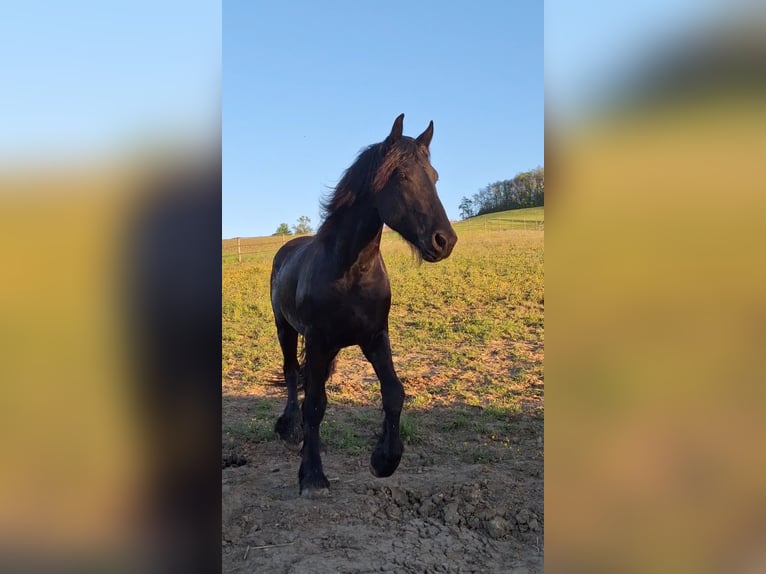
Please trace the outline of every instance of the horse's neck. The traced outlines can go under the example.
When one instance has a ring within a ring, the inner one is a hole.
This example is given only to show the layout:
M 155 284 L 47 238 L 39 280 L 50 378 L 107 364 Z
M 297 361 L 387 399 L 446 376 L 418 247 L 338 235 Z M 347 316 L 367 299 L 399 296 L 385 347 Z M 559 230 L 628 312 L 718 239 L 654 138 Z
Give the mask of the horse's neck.
M 336 227 L 333 250 L 337 255 L 340 263 L 341 271 L 346 271 L 355 265 L 366 267 L 366 263 L 376 260 L 378 256 L 383 224 L 374 208 L 367 206 L 359 208 L 351 207 L 345 213 L 336 215 L 340 216 L 336 222 Z

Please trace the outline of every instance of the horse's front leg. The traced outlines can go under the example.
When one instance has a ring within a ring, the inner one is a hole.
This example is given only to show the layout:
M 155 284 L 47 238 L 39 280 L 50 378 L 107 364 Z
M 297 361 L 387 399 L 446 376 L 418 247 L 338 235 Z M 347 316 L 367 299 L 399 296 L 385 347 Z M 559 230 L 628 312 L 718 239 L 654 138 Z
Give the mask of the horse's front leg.
M 327 401 L 325 383 L 329 375 L 333 361 L 338 351 L 325 349 L 319 346 L 307 336 L 306 341 L 305 388 L 305 397 L 302 407 L 304 431 L 304 439 L 302 451 L 302 459 L 299 471 L 299 488 L 301 496 L 309 497 L 329 493 L 329 483 L 324 474 L 320 454 L 319 428 L 325 413 Z
M 388 331 L 382 331 L 375 336 L 371 342 L 361 347 L 366 358 L 372 365 L 380 382 L 383 408 L 385 414 L 383 432 L 371 456 L 370 467 L 372 474 L 378 477 L 387 477 L 394 473 L 399 464 L 404 450 L 400 435 L 399 423 L 404 397 L 403 387 L 395 372 L 392 361 Z

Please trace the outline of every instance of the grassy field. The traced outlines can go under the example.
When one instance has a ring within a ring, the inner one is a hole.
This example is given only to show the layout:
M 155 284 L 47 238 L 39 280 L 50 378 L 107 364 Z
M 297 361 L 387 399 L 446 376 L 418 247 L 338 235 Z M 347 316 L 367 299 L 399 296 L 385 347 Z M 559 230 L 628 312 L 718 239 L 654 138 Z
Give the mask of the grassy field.
M 401 432 L 407 444 L 440 446 L 467 462 L 490 462 L 511 456 L 515 437 L 531 424 L 540 431 L 543 414 L 543 346 L 544 342 L 543 231 L 515 229 L 485 231 L 481 219 L 543 220 L 542 208 L 492 214 L 454 225 L 460 239 L 450 259 L 433 265 L 416 263 L 408 246 L 396 233 L 385 232 L 381 248 L 389 271 L 393 294 L 390 318 L 390 334 L 395 365 L 407 393 Z M 264 441 L 276 441 L 272 427 L 283 406 L 283 388 L 272 384 L 281 379 L 281 360 L 269 299 L 269 277 L 271 260 L 282 241 L 271 237 L 248 240 L 261 243 L 262 248 L 237 262 L 236 254 L 223 259 L 223 335 L 224 447 L 243 448 Z M 329 406 L 321 434 L 327 446 L 351 453 L 367 452 L 381 421 L 379 386 L 373 371 L 356 347 L 341 351 L 336 371 L 327 385 Z M 477 443 L 488 448 L 475 449 Z
M 462 234 L 485 233 L 496 231 L 523 230 L 531 230 L 544 231 L 544 213 L 542 207 L 529 208 L 488 214 L 471 218 L 457 224 L 457 228 Z M 238 262 L 238 241 L 239 243 L 239 253 L 243 261 L 255 258 L 272 257 L 274 253 L 289 237 L 281 237 L 268 236 L 266 237 L 234 238 L 222 240 L 222 258 L 224 263 Z
M 544 207 L 537 207 L 521 209 L 492 213 L 487 214 L 470 218 L 458 224 L 459 226 L 468 227 L 475 223 L 487 221 L 525 221 L 544 222 Z

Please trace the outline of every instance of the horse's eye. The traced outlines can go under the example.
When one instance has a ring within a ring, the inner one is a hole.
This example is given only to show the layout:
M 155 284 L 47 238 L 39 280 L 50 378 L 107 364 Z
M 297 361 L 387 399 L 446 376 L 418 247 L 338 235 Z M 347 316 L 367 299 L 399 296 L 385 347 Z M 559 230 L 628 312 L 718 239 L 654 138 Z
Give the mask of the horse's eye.
M 400 172 L 400 178 L 404 181 L 408 181 L 409 179 L 409 178 L 408 174 L 404 172 Z

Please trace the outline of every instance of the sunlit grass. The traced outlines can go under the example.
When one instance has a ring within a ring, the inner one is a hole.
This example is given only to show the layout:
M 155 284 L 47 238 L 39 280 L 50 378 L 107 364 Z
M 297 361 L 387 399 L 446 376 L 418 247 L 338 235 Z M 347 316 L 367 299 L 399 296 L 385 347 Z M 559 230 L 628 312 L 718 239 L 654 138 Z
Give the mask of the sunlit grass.
M 543 410 L 544 300 L 544 232 L 515 230 L 482 232 L 461 222 L 455 226 L 460 239 L 450 258 L 437 264 L 417 263 L 407 243 L 392 231 L 384 233 L 381 247 L 392 285 L 390 336 L 396 370 L 403 382 L 407 397 L 402 422 L 402 440 L 413 446 L 425 444 L 437 434 L 456 435 L 467 433 L 499 437 L 489 443 L 503 445 L 522 414 L 541 419 Z M 273 238 L 262 238 L 264 245 L 272 244 L 271 251 L 223 261 L 222 387 L 226 395 L 282 401 L 284 389 L 272 383 L 281 378 L 282 357 L 278 345 L 270 303 L 269 282 L 271 260 L 277 248 Z M 329 407 L 322 434 L 326 445 L 354 452 L 369 449 L 370 435 L 379 431 L 383 415 L 378 382 L 373 370 L 356 347 L 341 351 L 335 373 L 327 383 Z M 258 423 L 241 436 L 255 440 L 274 440 L 272 419 L 262 424 Z M 525 210 L 527 218 L 542 217 L 542 210 Z

